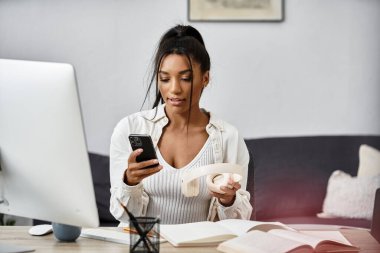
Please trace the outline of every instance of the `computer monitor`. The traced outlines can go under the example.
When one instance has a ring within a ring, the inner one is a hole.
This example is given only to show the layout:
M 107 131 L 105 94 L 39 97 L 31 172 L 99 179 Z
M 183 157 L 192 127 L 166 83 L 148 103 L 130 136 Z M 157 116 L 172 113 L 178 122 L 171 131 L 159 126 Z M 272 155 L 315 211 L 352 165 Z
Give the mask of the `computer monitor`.
M 70 225 L 86 227 L 98 227 L 99 221 L 92 178 L 81 115 L 81 111 L 73 66 L 68 64 L 0 59 L 0 164 L 1 168 L 0 177 L 0 213 L 26 217 Z

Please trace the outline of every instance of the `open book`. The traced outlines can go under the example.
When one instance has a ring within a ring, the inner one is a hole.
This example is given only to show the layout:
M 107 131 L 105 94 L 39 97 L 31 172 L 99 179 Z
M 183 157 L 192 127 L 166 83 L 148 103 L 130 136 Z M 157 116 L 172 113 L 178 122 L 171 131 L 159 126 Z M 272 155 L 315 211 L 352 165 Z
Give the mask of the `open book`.
M 243 235 L 226 241 L 220 244 L 217 249 L 222 252 L 235 253 L 249 253 L 253 252 L 264 253 L 298 253 L 329 252 L 358 252 L 359 248 L 352 246 L 348 240 L 338 231 L 307 231 L 299 232 L 280 229 L 274 229 L 267 232 L 263 232 L 258 230 L 249 232 Z
M 268 231 L 275 228 L 279 228 L 293 230 L 292 228 L 288 227 L 281 223 L 277 222 L 264 222 L 236 219 L 228 219 L 215 222 L 206 221 L 202 222 L 168 225 L 160 224 L 160 234 L 174 246 L 192 246 L 215 245 L 221 242 L 246 233 L 251 230 L 256 229 L 263 231 Z
M 218 247 L 218 250 L 231 253 L 238 252 L 246 253 L 256 252 L 260 253 L 311 252 L 358 252 L 359 249 L 351 245 L 347 239 L 338 231 L 305 231 L 299 232 L 279 222 L 263 222 L 247 220 L 233 219 L 228 219 L 215 222 L 202 222 L 173 225 L 161 225 L 160 230 L 161 236 L 168 240 L 173 246 L 194 246 L 215 245 L 222 242 Z

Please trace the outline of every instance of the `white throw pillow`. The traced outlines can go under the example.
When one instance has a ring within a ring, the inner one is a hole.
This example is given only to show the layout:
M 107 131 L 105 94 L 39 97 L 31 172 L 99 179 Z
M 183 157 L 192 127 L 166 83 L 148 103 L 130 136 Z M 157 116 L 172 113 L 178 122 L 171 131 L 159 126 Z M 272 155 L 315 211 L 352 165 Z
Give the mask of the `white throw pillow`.
M 380 187 L 380 174 L 372 177 L 354 177 L 342 171 L 338 170 L 332 173 L 328 182 L 327 193 L 323 205 L 323 213 L 317 215 L 318 217 L 323 218 L 341 217 L 344 218 L 358 218 L 371 219 L 372 217 L 376 189 Z
M 363 177 L 380 175 L 380 151 L 370 146 L 364 144 L 360 146 L 359 151 L 359 160 L 358 177 Z

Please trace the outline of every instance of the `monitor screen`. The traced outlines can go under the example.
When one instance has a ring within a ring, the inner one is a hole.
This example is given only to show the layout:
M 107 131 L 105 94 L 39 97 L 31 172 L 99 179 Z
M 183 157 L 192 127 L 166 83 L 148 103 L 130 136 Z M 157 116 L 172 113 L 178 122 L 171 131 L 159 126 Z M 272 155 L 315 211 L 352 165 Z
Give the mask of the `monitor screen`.
M 75 75 L 73 67 L 67 64 L 0 59 L 0 213 L 26 217 L 71 225 L 87 227 L 97 227 L 99 222 L 89 161 L 85 139 Z

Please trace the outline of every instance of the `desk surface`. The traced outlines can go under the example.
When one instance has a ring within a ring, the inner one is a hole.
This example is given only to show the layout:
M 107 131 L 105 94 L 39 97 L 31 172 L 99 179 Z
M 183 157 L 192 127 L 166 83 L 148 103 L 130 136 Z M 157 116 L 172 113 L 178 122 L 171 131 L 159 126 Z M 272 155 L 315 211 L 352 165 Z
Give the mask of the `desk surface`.
M 49 252 L 84 252 L 122 252 L 124 253 L 129 251 L 129 245 L 115 243 L 79 237 L 76 242 L 72 243 L 58 242 L 52 234 L 39 237 L 29 235 L 27 231 L 31 227 L 23 226 L 0 226 L 0 243 L 9 244 L 34 248 L 36 253 Z M 361 248 L 360 253 L 380 253 L 380 244 L 371 236 L 367 230 L 361 229 L 342 229 L 341 232 L 352 244 Z M 194 247 L 176 248 L 167 243 L 161 243 L 160 252 L 172 252 L 189 253 L 206 252 L 204 253 L 213 252 L 218 252 L 215 247 Z

